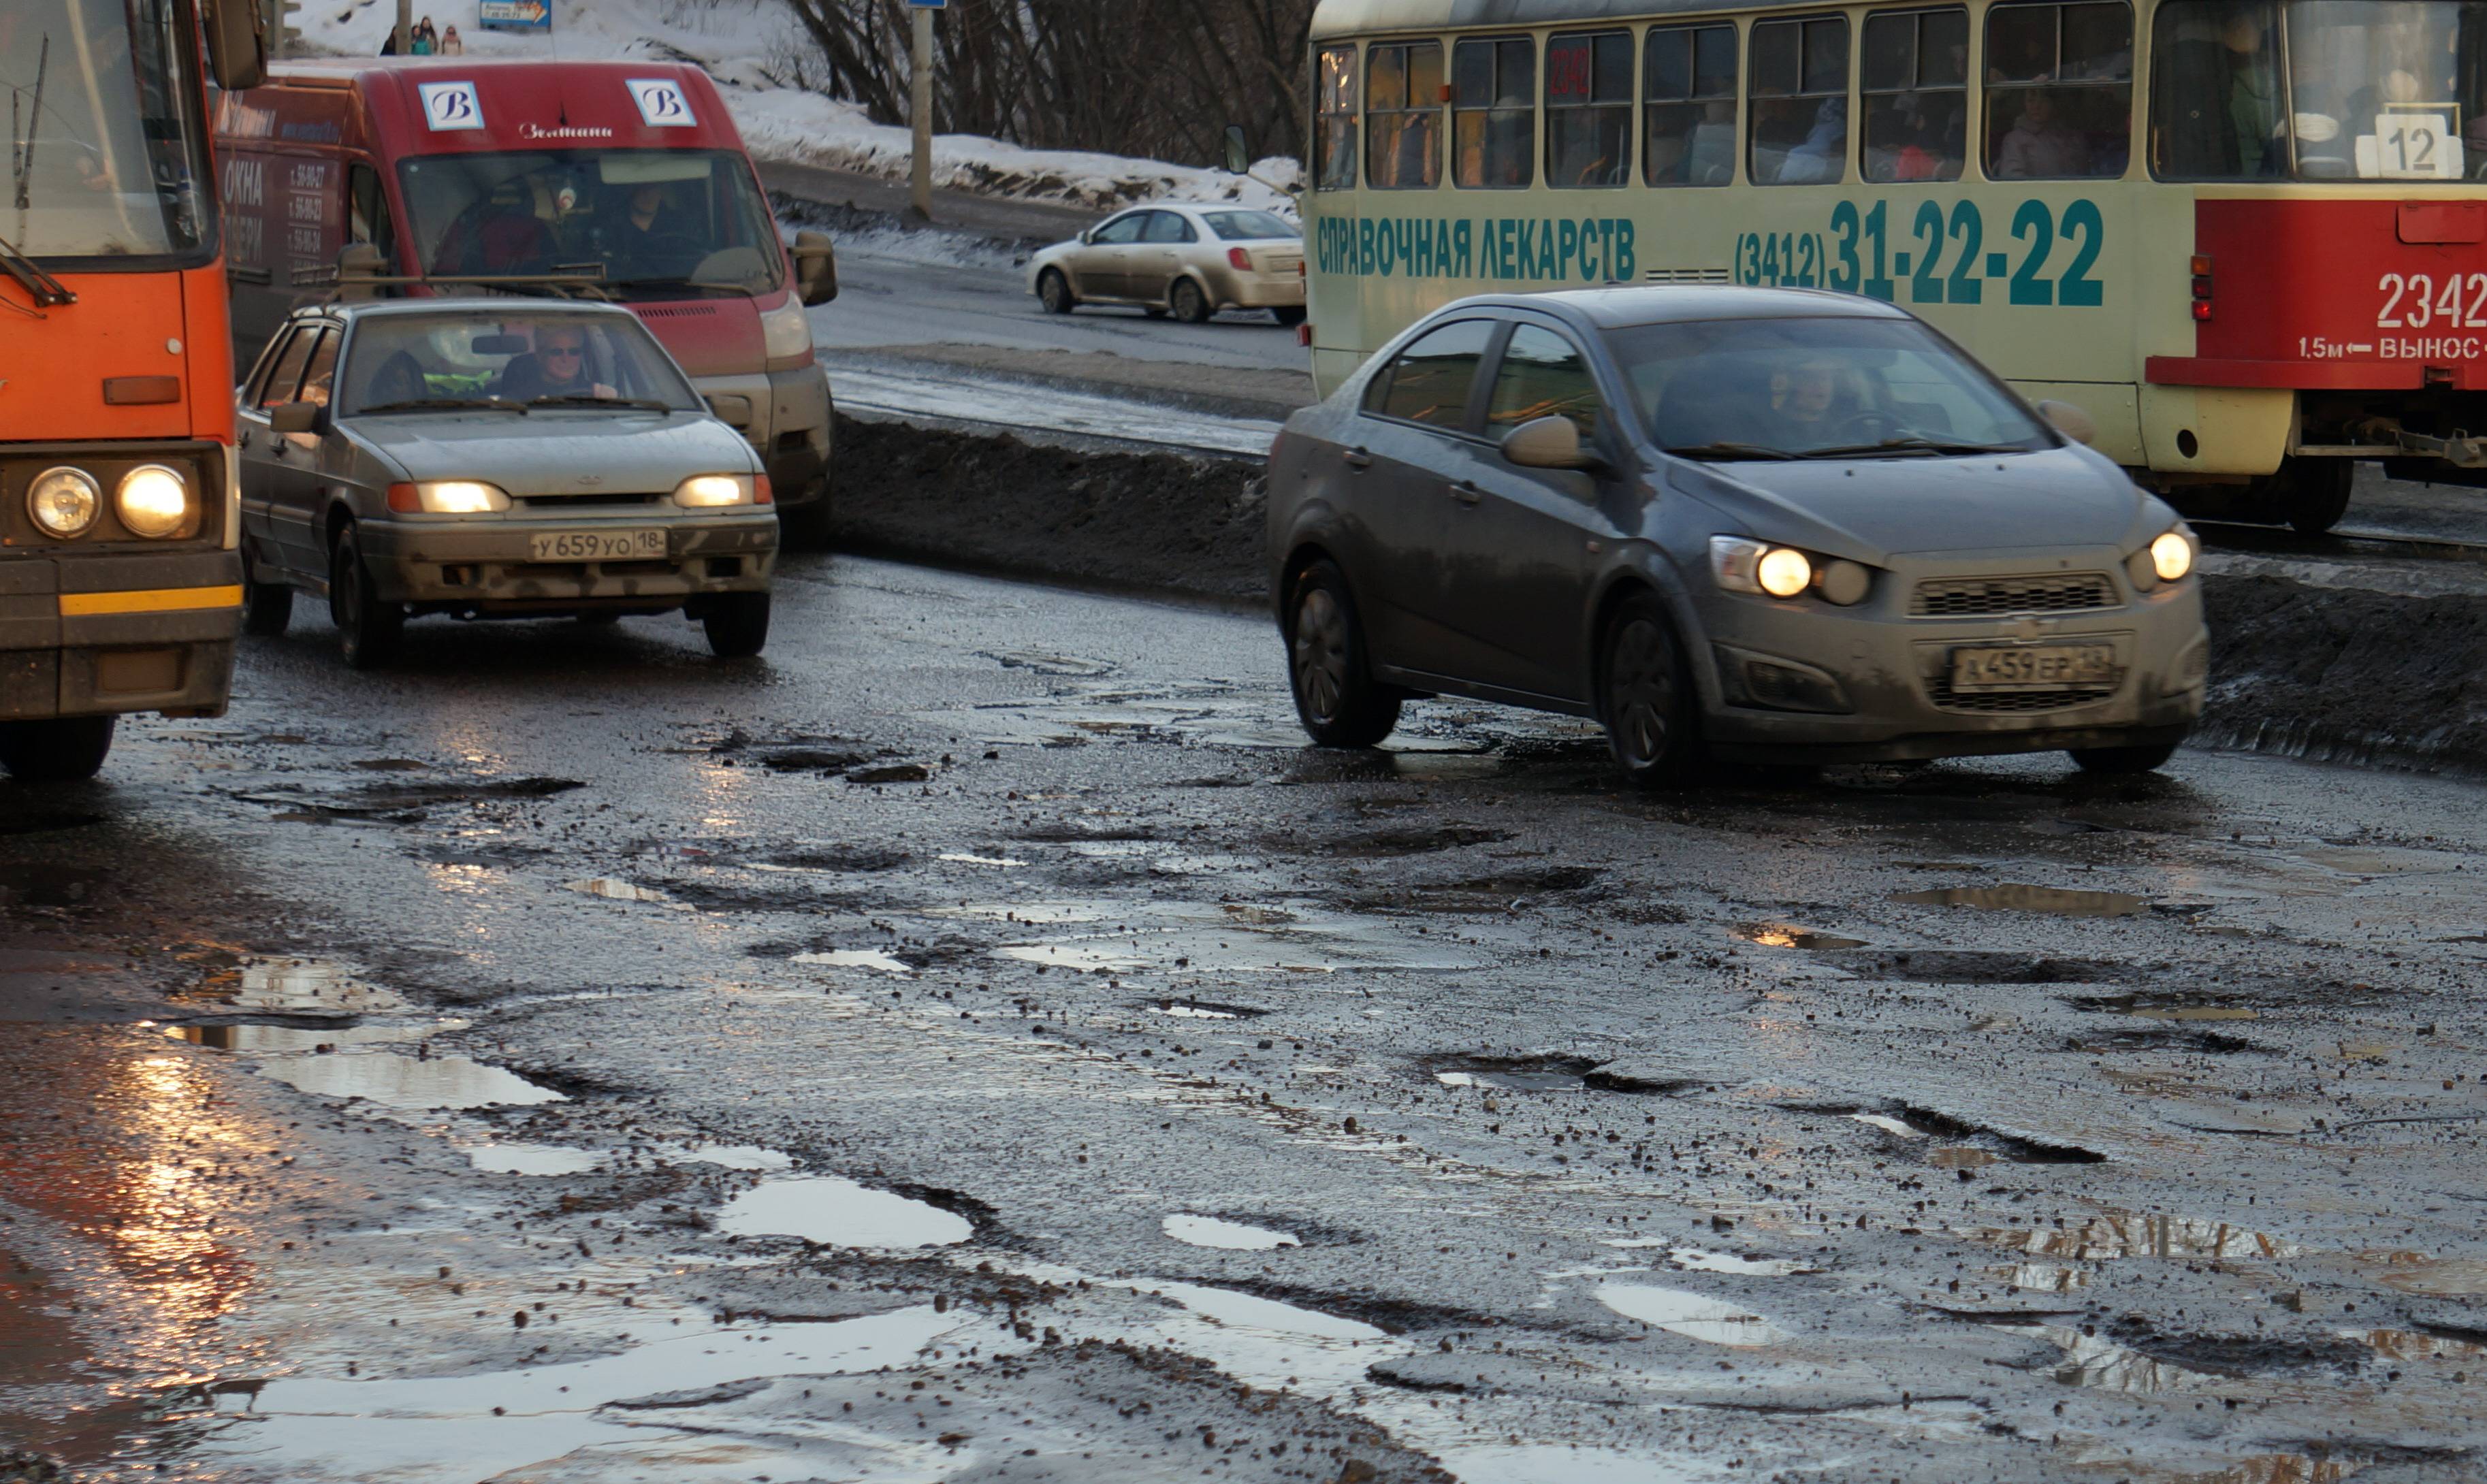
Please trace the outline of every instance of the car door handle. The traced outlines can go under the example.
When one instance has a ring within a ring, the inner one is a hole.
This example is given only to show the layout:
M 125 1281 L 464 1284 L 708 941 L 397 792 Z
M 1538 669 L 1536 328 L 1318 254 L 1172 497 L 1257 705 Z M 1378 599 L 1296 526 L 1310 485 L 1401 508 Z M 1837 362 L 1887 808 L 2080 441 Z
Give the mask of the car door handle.
M 1482 489 L 1470 482 L 1464 482 L 1451 487 L 1449 491 L 1453 497 L 1464 505 L 1474 506 L 1480 502 L 1484 493 Z
M 1344 462 L 1351 468 L 1360 471 L 1370 468 L 1374 462 L 1372 456 L 1361 447 L 1347 450 L 1342 457 Z

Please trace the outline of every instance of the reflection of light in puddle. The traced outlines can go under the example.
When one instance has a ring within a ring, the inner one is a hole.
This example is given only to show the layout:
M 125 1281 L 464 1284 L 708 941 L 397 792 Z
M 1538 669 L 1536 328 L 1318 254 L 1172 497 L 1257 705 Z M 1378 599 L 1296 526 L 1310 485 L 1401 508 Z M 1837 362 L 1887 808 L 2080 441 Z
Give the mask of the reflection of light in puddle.
M 2360 1253 L 2366 1262 L 2381 1266 L 2375 1275 L 2384 1284 L 2404 1292 L 2443 1297 L 2457 1297 L 2487 1294 L 2487 1261 L 2435 1258 L 2406 1250 Z
M 2389 1359 L 2406 1361 L 2420 1359 L 2454 1359 L 2473 1360 L 2487 1357 L 2487 1344 L 2453 1339 L 2419 1331 L 2380 1329 L 2367 1330 L 2338 1330 L 2342 1337 L 2367 1345 Z
M 1026 861 L 1015 858 L 999 856 L 987 856 L 964 853 L 944 853 L 937 855 L 937 859 L 944 862 L 997 868 L 1014 868 L 1027 865 Z
M 344 966 L 332 963 L 297 960 L 279 960 L 243 965 L 239 971 L 239 987 L 230 1001 L 236 1009 L 287 1015 L 384 1015 L 402 1013 L 411 1007 L 400 995 L 353 978 Z
M 2137 1255 L 2164 1257 L 2199 1257 L 2228 1260 L 2264 1261 L 2297 1257 L 2302 1249 L 2293 1242 L 2222 1222 L 2173 1217 L 2108 1213 L 2066 1227 L 1983 1228 L 1967 1234 L 1978 1241 L 2037 1255 L 2092 1260 Z
M 444 1020 L 412 1023 L 392 1023 L 309 1028 L 251 1023 L 213 1025 L 181 1025 L 164 1027 L 163 1033 L 169 1038 L 213 1050 L 268 1055 L 316 1054 L 321 1047 L 338 1048 L 383 1045 L 419 1040 L 431 1035 L 467 1028 L 470 1022 L 463 1020 Z
M 824 952 L 799 953 L 792 956 L 790 963 L 835 967 L 862 967 L 908 977 L 915 975 L 914 967 L 888 954 L 875 950 L 835 950 Z
M 1292 1234 L 1202 1216 L 1180 1214 L 1163 1218 L 1162 1232 L 1169 1238 L 1198 1246 L 1237 1250 L 1271 1250 L 1282 1246 L 1301 1246 L 1299 1240 Z
M 2004 1333 L 2041 1337 L 2064 1351 L 2064 1359 L 2051 1370 L 2054 1380 L 2069 1386 L 2134 1394 L 2216 1390 L 2223 1379 L 2163 1361 L 2110 1340 L 2065 1326 L 2039 1325 L 2023 1327 L 1992 1326 Z
M 562 1146 L 512 1142 L 482 1145 L 456 1145 L 477 1171 L 533 1176 L 555 1176 L 588 1173 L 603 1168 L 609 1157 L 602 1152 Z
M 2211 1463 L 2200 1469 L 2123 1458 L 2084 1457 L 2078 1461 L 2082 1469 L 2137 1484 L 2339 1484 L 2363 1470 L 2371 1460 L 2360 1455 L 2323 1456 L 2290 1453 L 2256 1454 L 2232 1461 Z
M 675 900 L 665 892 L 617 878 L 596 878 L 564 883 L 564 889 L 580 892 L 605 900 L 649 903 L 668 903 Z
M 1867 947 L 1865 941 L 1787 924 L 1758 923 L 1739 926 L 1733 930 L 1732 936 L 1760 945 L 1797 948 L 1811 951 L 1825 951 Z
M 1856 1121 L 1866 1124 L 1900 1137 L 1914 1139 L 1925 1137 L 1925 1132 L 1895 1118 L 1880 1114 L 1856 1113 L 1848 1115 Z
M 2144 910 L 2144 898 L 2131 893 L 2057 888 L 2017 883 L 1987 887 L 1958 887 L 1897 893 L 1889 899 L 1899 904 L 2045 912 L 2059 915 L 2091 917 L 2135 915 Z
M 1678 1246 L 1668 1252 L 1669 1261 L 1676 1267 L 1687 1270 L 1744 1275 L 1779 1276 L 1819 1273 L 1822 1269 L 1797 1260 L 1750 1258 Z M 1618 1242 L 1609 1242 L 1609 1246 L 1624 1246 Z
M 262 1389 L 249 1414 L 207 1444 L 209 1451 L 245 1457 L 252 1471 L 280 1470 L 291 1478 L 386 1478 L 404 1484 L 461 1484 L 508 1473 L 601 1444 L 626 1447 L 671 1432 L 595 1416 L 609 1402 L 709 1388 L 751 1378 L 836 1375 L 905 1365 L 967 1321 L 922 1306 L 832 1323 L 777 1325 L 677 1334 L 605 1358 L 504 1372 L 390 1381 L 280 1380 Z
M 795 1236 L 819 1245 L 867 1248 L 897 1249 L 951 1245 L 968 1240 L 974 1229 L 965 1218 L 928 1204 L 836 1177 L 807 1177 L 765 1183 L 735 1197 L 717 1216 L 717 1229 L 728 1234 Z
M 1584 1083 L 1579 1076 L 1559 1072 L 1512 1070 L 1437 1071 L 1436 1079 L 1443 1086 L 1519 1092 L 1576 1091 L 1584 1089 Z
M 666 1144 L 655 1147 L 659 1157 L 683 1162 L 706 1162 L 729 1169 L 757 1171 L 771 1171 L 792 1168 L 792 1158 L 781 1152 L 756 1146 L 725 1145 L 706 1143 L 686 1146 Z
M 1454 970 L 1474 967 L 1472 963 L 1419 944 L 1369 921 L 1302 909 L 1285 910 L 1229 904 L 1138 902 L 1110 906 L 1117 928 L 1008 944 L 994 950 L 999 957 L 1079 972 L 1133 973 L 1153 969 L 1188 968 L 1197 972 L 1263 973 L 1327 973 L 1353 968 Z
M 1176 1018 L 1207 1020 L 1235 1020 L 1244 1018 L 1236 1011 L 1180 1002 L 1166 1002 L 1152 1007 L 1157 1013 Z
M 457 1055 L 422 1058 L 385 1050 L 273 1058 L 261 1065 L 261 1074 L 310 1094 L 345 1099 L 359 1099 L 397 1109 L 451 1109 L 499 1106 L 529 1106 L 565 1100 L 563 1094 L 541 1087 L 511 1072 Z
M 1142 1291 L 1158 1293 L 1203 1316 L 1224 1325 L 1280 1334 L 1354 1343 L 1386 1338 L 1384 1331 L 1369 1325 L 1227 1289 L 1171 1281 L 1151 1281 L 1138 1285 Z
M 2038 1263 L 2025 1263 L 1983 1269 L 1984 1274 L 2018 1290 L 2038 1292 L 2068 1293 L 2086 1287 L 2090 1276 L 2084 1270 Z
M 1598 1300 L 1616 1312 L 1687 1338 L 1727 1347 L 1751 1348 L 1786 1342 L 1794 1336 L 1744 1305 L 1684 1291 L 1638 1284 L 1604 1283 L 1597 1288 Z

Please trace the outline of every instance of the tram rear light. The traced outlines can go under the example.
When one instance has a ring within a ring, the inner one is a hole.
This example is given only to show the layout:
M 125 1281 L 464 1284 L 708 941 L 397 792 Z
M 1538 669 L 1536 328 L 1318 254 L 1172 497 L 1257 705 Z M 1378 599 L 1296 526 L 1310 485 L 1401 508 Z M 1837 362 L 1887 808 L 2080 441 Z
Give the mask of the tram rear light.
M 1308 321 L 1298 325 L 1298 340 L 1299 347 L 1310 348 L 1313 344 L 1314 325 Z
M 2212 274 L 2212 260 L 2208 255 L 2194 254 L 2190 260 L 2192 301 L 2192 318 L 2196 322 L 2209 322 L 2213 317 L 2214 281 Z

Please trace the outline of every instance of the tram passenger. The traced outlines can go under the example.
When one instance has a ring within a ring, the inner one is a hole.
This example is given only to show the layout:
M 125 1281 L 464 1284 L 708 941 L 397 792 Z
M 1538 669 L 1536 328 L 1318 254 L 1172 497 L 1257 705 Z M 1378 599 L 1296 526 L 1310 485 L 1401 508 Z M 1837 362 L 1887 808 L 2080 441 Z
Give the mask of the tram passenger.
M 1776 178 L 1779 183 L 1836 182 L 1842 177 L 1846 144 L 1846 99 L 1844 96 L 1825 98 L 1818 111 L 1812 127 L 1803 141 L 1789 150 Z
M 2280 175 L 2285 161 L 2285 147 L 2281 140 L 2280 81 L 2271 44 L 2269 28 L 2254 11 L 2241 8 L 2230 15 L 2222 30 L 2222 41 L 2227 52 L 2227 111 L 2237 144 L 2240 174 L 2249 177 Z
M 2061 120 L 2055 96 L 2047 89 L 2028 89 L 2023 95 L 2022 111 L 2012 129 L 2005 134 L 1996 158 L 1994 173 L 1999 179 L 2040 179 L 2082 177 L 2092 173 L 2087 139 Z

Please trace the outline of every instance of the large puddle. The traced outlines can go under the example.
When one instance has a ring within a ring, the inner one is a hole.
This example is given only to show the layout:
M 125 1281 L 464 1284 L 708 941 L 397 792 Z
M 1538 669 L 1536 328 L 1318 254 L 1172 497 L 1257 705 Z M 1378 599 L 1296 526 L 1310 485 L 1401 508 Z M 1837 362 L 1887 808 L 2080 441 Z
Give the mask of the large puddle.
M 302 960 L 274 960 L 245 964 L 233 972 L 230 991 L 220 984 L 210 984 L 208 996 L 229 1004 L 238 1012 L 301 1017 L 335 1017 L 384 1016 L 407 1013 L 413 1007 L 400 995 L 362 981 L 347 966 L 332 962 Z
M 422 1057 L 393 1051 L 366 1050 L 325 1055 L 271 1057 L 258 1068 L 263 1075 L 314 1095 L 363 1101 L 393 1109 L 465 1109 L 500 1106 L 532 1106 L 565 1100 L 563 1094 L 540 1086 L 512 1072 L 460 1055 Z
M 1685 1291 L 1635 1283 L 1600 1283 L 1595 1295 L 1608 1309 L 1661 1330 L 1705 1343 L 1737 1348 L 1754 1348 L 1786 1342 L 1794 1336 L 1745 1305 Z
M 967 1240 L 974 1232 L 967 1219 L 929 1204 L 836 1177 L 808 1177 L 767 1182 L 735 1197 L 717 1216 L 717 1229 L 727 1234 L 791 1236 L 823 1246 L 889 1250 L 954 1245 Z

